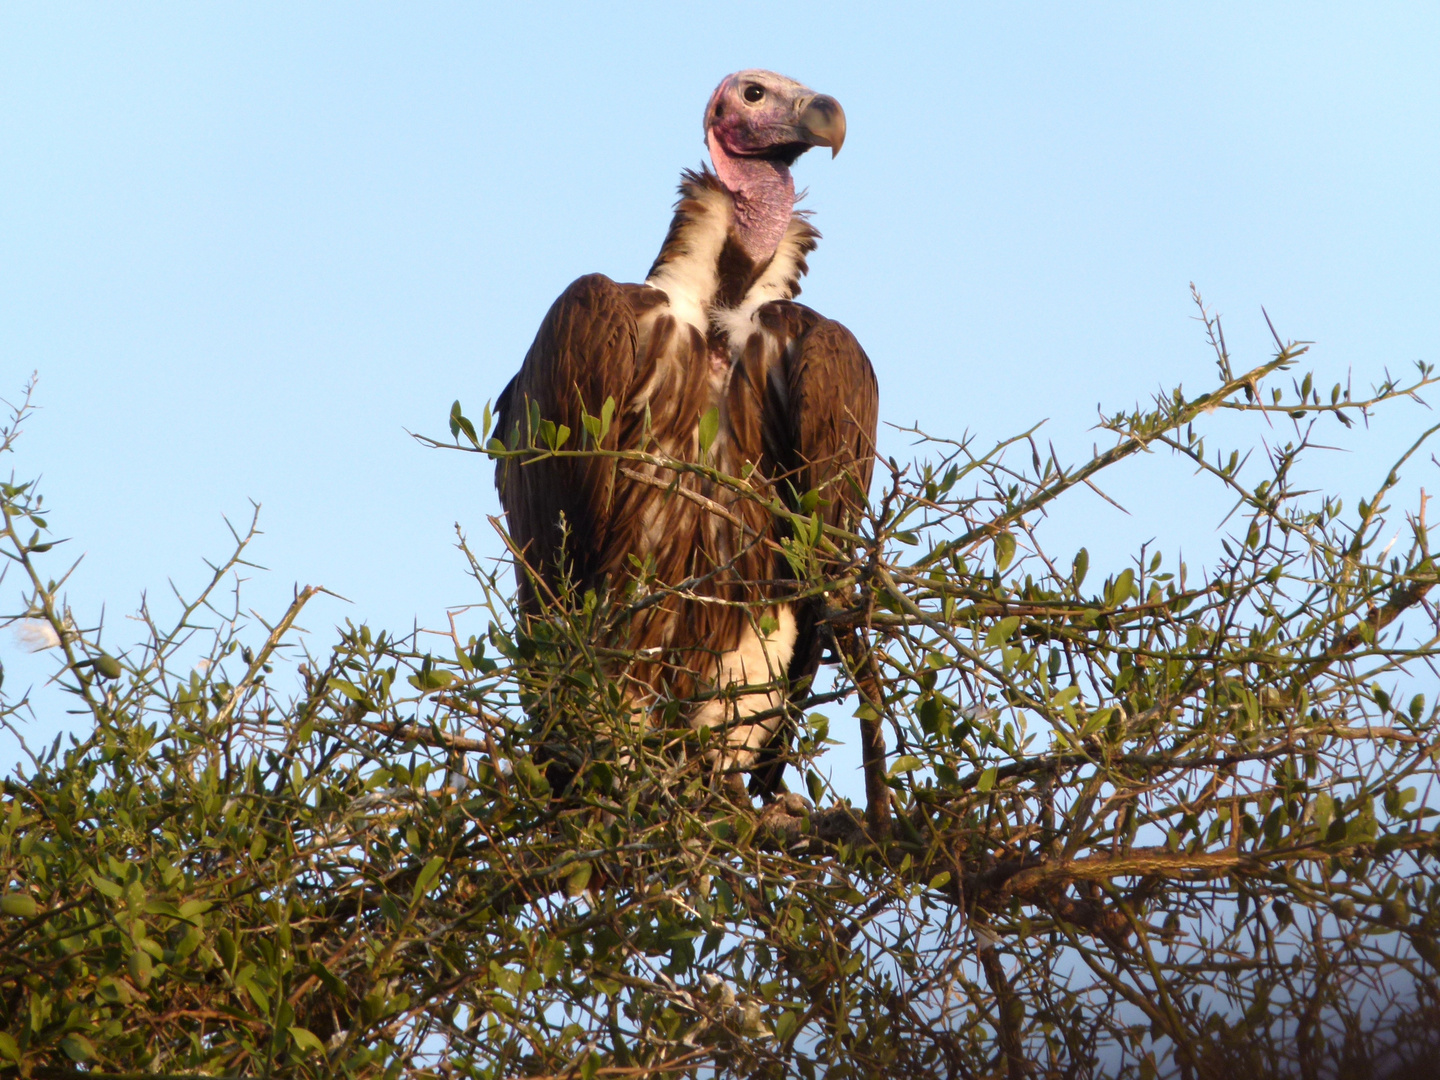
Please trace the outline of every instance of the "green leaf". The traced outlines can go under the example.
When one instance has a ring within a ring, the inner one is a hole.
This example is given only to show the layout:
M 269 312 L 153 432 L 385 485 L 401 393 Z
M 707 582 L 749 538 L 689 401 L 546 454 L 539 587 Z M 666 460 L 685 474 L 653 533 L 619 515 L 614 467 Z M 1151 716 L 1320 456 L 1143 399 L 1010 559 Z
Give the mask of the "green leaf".
M 123 888 L 117 883 L 100 875 L 92 870 L 90 874 L 91 883 L 102 894 L 112 899 L 119 899 L 123 894 Z
M 583 893 L 588 885 L 592 875 L 593 869 L 592 864 L 588 862 L 581 862 L 566 877 L 564 888 L 567 896 L 576 897 Z
M 1115 714 L 1112 708 L 1101 708 L 1096 710 L 1084 724 L 1081 731 L 1083 737 L 1092 736 L 1106 726 Z
M 428 861 L 422 869 L 417 877 L 412 897 L 412 904 L 418 901 L 434 881 L 447 862 L 443 856 L 435 856 Z
M 719 428 L 719 414 L 718 407 L 712 407 L 701 417 L 698 428 L 698 435 L 701 452 L 708 454 L 718 436 Z
M 816 805 L 821 805 L 824 794 L 824 784 L 820 777 L 812 770 L 807 770 L 805 777 L 806 785 L 812 802 Z
M 916 756 L 907 754 L 900 757 L 891 765 L 887 775 L 892 778 L 902 773 L 914 771 L 923 767 L 923 762 Z
M 8 1033 L 0 1032 L 0 1056 L 18 1064 L 21 1060 L 20 1050 L 14 1039 Z
M 598 446 L 602 439 L 602 424 L 600 418 L 592 416 L 587 413 L 582 413 L 581 421 L 584 429 L 590 437 L 591 446 Z
M 468 440 L 476 447 L 481 446 L 472 422 L 463 415 L 460 401 L 456 400 L 452 405 L 449 421 L 450 430 L 453 437 L 458 440 L 459 434 L 463 432 Z M 488 403 L 487 405 L 487 425 L 488 429 Z
M 985 641 L 986 647 L 996 647 L 1008 641 L 1018 628 L 1021 621 L 1020 616 L 1009 616 L 999 621 L 988 633 Z
M 1111 603 L 1117 606 L 1122 605 L 1127 602 L 1135 591 L 1134 574 L 1132 569 L 1126 568 L 1116 579 L 1113 587 Z
M 37 914 L 38 907 L 33 897 L 25 893 L 13 892 L 0 897 L 0 912 L 9 916 L 23 918 L 29 918 Z
M 63 1038 L 60 1042 L 60 1047 L 73 1061 L 78 1062 L 94 1059 L 97 1055 L 94 1045 L 85 1037 L 77 1033 L 71 1033 Z
M 185 917 L 181 913 L 180 909 L 170 902 L 162 900 L 155 900 L 147 902 L 142 909 L 146 914 L 161 915 L 177 920 L 185 921 Z
M 204 941 L 204 934 L 198 926 L 189 925 L 183 937 L 176 944 L 174 950 L 174 959 L 183 960 L 192 954 Z
M 147 986 L 151 980 L 153 973 L 153 962 L 148 952 L 140 948 L 131 953 L 127 960 L 127 968 L 133 980 L 143 988 Z
M 357 702 L 365 701 L 365 692 L 349 681 L 335 677 L 330 677 L 327 682 L 328 688 L 339 692 L 351 700 Z
M 407 677 L 407 681 L 417 689 L 423 692 L 428 692 L 445 688 L 457 681 L 454 673 L 448 670 L 431 668 L 432 669 Z
M 1077 553 L 1073 561 L 1073 577 L 1075 589 L 1079 589 L 1083 582 L 1088 571 L 1089 561 L 1088 549 L 1082 547 Z
M 1016 549 L 1016 541 L 1014 535 L 1008 532 L 1002 532 L 996 536 L 994 541 L 996 568 L 1003 572 L 1010 564 L 1013 559 Z
M 786 1011 L 777 1020 L 774 1027 L 774 1034 L 776 1039 L 783 1042 L 789 1039 L 799 1027 L 799 1018 L 794 1011 Z
M 513 761 L 513 767 L 516 775 L 525 781 L 528 786 L 535 790 L 548 789 L 548 784 L 543 773 L 531 758 L 525 757 Z
M 942 871 L 931 879 L 928 887 L 932 890 L 939 890 L 944 888 L 951 880 L 951 873 L 948 871 Z
M 1373 849 L 1374 856 L 1378 859 L 1383 858 L 1403 845 L 1405 838 L 1404 834 L 1390 833 L 1379 838 L 1376 842 Z
M 331 994 L 336 996 L 339 1000 L 343 1001 L 350 995 L 347 986 L 324 965 L 317 961 L 312 960 L 309 965 L 309 971 L 320 980 Z
M 216 943 L 217 951 L 226 970 L 233 970 L 237 957 L 237 947 L 234 937 L 228 929 L 223 928 L 217 934 Z
M 992 766 L 985 769 L 981 774 L 976 784 L 976 790 L 983 793 L 991 790 L 995 783 L 997 776 L 997 767 Z
M 323 1052 L 325 1046 L 318 1037 L 304 1027 L 292 1026 L 287 1029 L 297 1048 L 305 1052 Z
M 944 734 L 948 731 L 950 720 L 950 714 L 939 698 L 932 696 L 927 696 L 921 703 L 917 711 L 922 728 L 927 734 Z
M 489 967 L 492 980 L 501 990 L 510 995 L 516 994 L 520 988 L 520 974 L 491 960 Z
M 268 996 L 263 988 L 253 979 L 249 979 L 242 986 L 264 1014 L 268 1015 L 270 1011 L 270 1005 Z

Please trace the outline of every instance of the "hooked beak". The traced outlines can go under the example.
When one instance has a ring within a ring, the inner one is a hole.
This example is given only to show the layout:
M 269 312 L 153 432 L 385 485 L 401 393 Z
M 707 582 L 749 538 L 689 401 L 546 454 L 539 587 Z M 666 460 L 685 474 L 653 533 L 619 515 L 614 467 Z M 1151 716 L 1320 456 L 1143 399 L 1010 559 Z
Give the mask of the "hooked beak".
M 828 95 L 819 94 L 797 102 L 796 107 L 799 114 L 797 126 L 802 138 L 808 145 L 829 147 L 832 151 L 832 158 L 838 154 L 845 140 L 846 130 L 845 114 L 838 101 Z

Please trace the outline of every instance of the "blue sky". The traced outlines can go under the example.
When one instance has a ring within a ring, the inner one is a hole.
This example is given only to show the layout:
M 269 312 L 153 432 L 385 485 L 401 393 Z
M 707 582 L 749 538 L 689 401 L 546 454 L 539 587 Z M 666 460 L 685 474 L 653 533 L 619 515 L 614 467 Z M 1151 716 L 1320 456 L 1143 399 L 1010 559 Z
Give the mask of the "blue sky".
M 824 236 L 804 299 L 856 331 L 880 374 L 883 420 L 992 441 L 1044 420 L 1063 457 L 1086 452 L 1098 402 L 1113 410 L 1177 382 L 1199 391 L 1214 372 L 1187 295 L 1191 280 L 1224 316 L 1236 363 L 1261 362 L 1270 351 L 1262 304 L 1284 335 L 1312 340 L 1321 386 L 1354 372 L 1357 387 L 1419 359 L 1440 360 L 1440 77 L 1440 8 L 1432 4 L 1018 5 L 878 7 L 835 5 L 438 5 L 322 4 L 98 5 L 5 3 L 0 14 L 0 395 L 14 397 L 34 370 L 42 409 L 6 470 L 43 477 L 53 525 L 85 559 L 68 592 L 83 618 L 106 606 L 115 642 L 142 591 L 195 590 L 253 499 L 264 506 L 251 604 L 276 616 L 297 582 L 327 585 L 353 602 L 324 601 L 307 620 L 319 643 L 345 617 L 393 628 L 442 624 L 446 608 L 475 598 L 453 546 L 455 522 L 493 552 L 485 516 L 498 510 L 485 460 L 421 449 L 405 429 L 441 434 L 452 399 L 475 412 L 509 380 L 553 296 L 582 272 L 640 280 L 663 237 L 679 169 L 702 161 L 700 111 L 716 81 L 739 67 L 772 67 L 842 101 L 850 135 L 838 159 L 809 154 L 796 170 Z M 1084 495 L 1056 535 L 1117 561 L 1148 538 L 1203 560 L 1225 505 L 1198 494 L 1182 468 L 1155 459 L 1113 481 L 1128 517 Z M 1342 435 L 1320 479 L 1358 492 L 1426 419 L 1407 405 L 1374 431 Z M 10 690 L 49 669 L 6 636 L 0 643 Z

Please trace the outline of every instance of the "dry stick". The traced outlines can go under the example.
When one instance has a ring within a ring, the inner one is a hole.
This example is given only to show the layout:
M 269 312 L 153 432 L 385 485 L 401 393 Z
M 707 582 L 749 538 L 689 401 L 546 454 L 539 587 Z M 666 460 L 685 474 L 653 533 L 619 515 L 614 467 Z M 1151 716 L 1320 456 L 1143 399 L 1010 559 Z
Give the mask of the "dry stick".
M 1368 641 L 1375 641 L 1381 632 L 1407 610 L 1419 604 L 1440 578 L 1416 575 L 1403 587 L 1395 591 L 1384 605 L 1371 611 L 1369 615 L 1341 636 L 1316 659 L 1303 666 L 1294 679 L 1292 686 L 1299 688 Z
M 684 1069 L 694 1068 L 704 1057 L 713 1053 L 711 1048 L 703 1047 L 680 1055 L 675 1058 L 650 1065 L 624 1066 L 601 1066 L 594 1071 L 594 1075 L 610 1077 L 648 1077 L 664 1075 Z M 572 1080 L 583 1073 L 577 1067 L 561 1073 L 532 1074 L 519 1078 L 519 1080 Z
M 622 466 L 619 471 L 631 480 L 659 489 L 669 494 L 678 495 L 694 503 L 710 513 L 720 517 L 745 532 L 754 535 L 754 530 L 734 514 L 714 500 L 680 486 L 678 473 L 673 481 L 665 481 Z
M 1006 1060 L 1007 1077 L 1011 1080 L 1026 1080 L 1031 1074 L 1023 1055 L 1021 1034 L 1024 1018 L 1024 1005 L 1007 979 L 994 947 L 987 945 L 979 948 L 978 957 L 992 991 L 995 995 L 997 1008 L 1000 1047 Z
M 858 630 L 852 628 L 837 636 L 857 690 L 869 708 L 860 720 L 862 763 L 866 796 L 866 823 L 873 839 L 879 841 L 888 837 L 891 820 L 890 793 L 885 774 L 885 749 L 883 729 L 883 686 L 871 651 L 866 648 Z
M 907 569 L 911 571 L 926 569 L 979 541 L 999 534 L 1009 522 L 1021 520 L 1064 492 L 1119 461 L 1143 450 L 1165 432 L 1181 427 L 1224 401 L 1239 390 L 1292 363 L 1304 350 L 1293 352 L 1287 349 L 1269 362 L 1253 369 L 1242 376 L 1230 379 L 1215 390 L 1190 401 L 1171 405 L 1168 413 L 1155 415 L 1153 428 L 1130 433 L 1109 450 L 1096 455 L 1090 462 L 1068 474 L 1063 474 L 996 518 L 938 546 Z
M 969 893 L 993 892 L 998 895 L 1031 897 L 1049 888 L 1079 880 L 1101 882 L 1120 877 L 1157 876 L 1168 879 L 1200 880 L 1238 873 L 1259 878 L 1274 866 L 1319 862 L 1369 843 L 1369 841 L 1348 843 L 1338 847 L 1317 840 L 1265 851 L 1174 852 L 1162 847 L 1133 848 L 1127 855 L 1095 855 L 1072 859 L 1035 859 L 1017 860 L 985 870 L 966 886 Z M 1392 850 L 1426 850 L 1429 841 L 1421 837 L 1407 836 L 1400 838 Z
M 289 631 L 308 600 L 318 593 L 328 591 L 319 586 L 304 586 L 297 594 L 286 614 L 275 626 L 266 642 L 255 655 L 246 673 L 215 718 L 214 726 L 217 730 L 225 725 L 242 699 L 255 683 L 267 661 Z
M 443 731 L 436 731 L 400 721 L 372 721 L 361 718 L 350 718 L 349 722 L 386 736 L 462 753 L 485 753 L 494 748 L 488 740 L 477 740 L 451 735 Z

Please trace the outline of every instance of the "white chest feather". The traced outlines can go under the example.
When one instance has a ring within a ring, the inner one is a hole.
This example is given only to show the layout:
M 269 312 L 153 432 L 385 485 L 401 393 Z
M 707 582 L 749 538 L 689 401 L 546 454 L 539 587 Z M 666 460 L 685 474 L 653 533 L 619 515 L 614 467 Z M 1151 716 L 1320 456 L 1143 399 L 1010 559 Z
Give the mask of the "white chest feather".
M 758 327 L 754 316 L 765 303 L 792 298 L 806 269 L 805 257 L 813 248 L 817 234 L 802 214 L 793 215 L 775 254 L 735 306 L 722 306 L 716 301 L 720 288 L 719 262 L 733 223 L 733 203 L 725 192 L 708 188 L 697 194 L 697 206 L 682 230 L 675 254 L 655 269 L 645 283 L 668 294 L 668 311 L 680 322 L 693 328 L 706 340 L 717 329 L 734 357 L 743 347 Z
M 768 743 L 783 722 L 777 713 L 757 722 L 748 719 L 756 714 L 777 711 L 784 699 L 784 692 L 777 688 L 712 698 L 690 720 L 694 729 L 724 726 L 727 751 L 714 762 L 723 770 L 752 768 L 760 750 Z M 790 604 L 779 604 L 764 613 L 768 633 L 747 626 L 738 647 L 719 656 L 714 683 L 716 689 L 757 686 L 783 679 L 788 669 L 797 639 L 797 625 Z
M 708 330 L 710 309 L 719 286 L 718 264 L 733 220 L 733 203 L 724 191 L 706 188 L 696 193 L 697 208 L 680 232 L 678 249 L 668 260 L 655 268 L 645 284 L 667 293 L 669 312 L 681 323 L 696 328 L 704 338 Z

